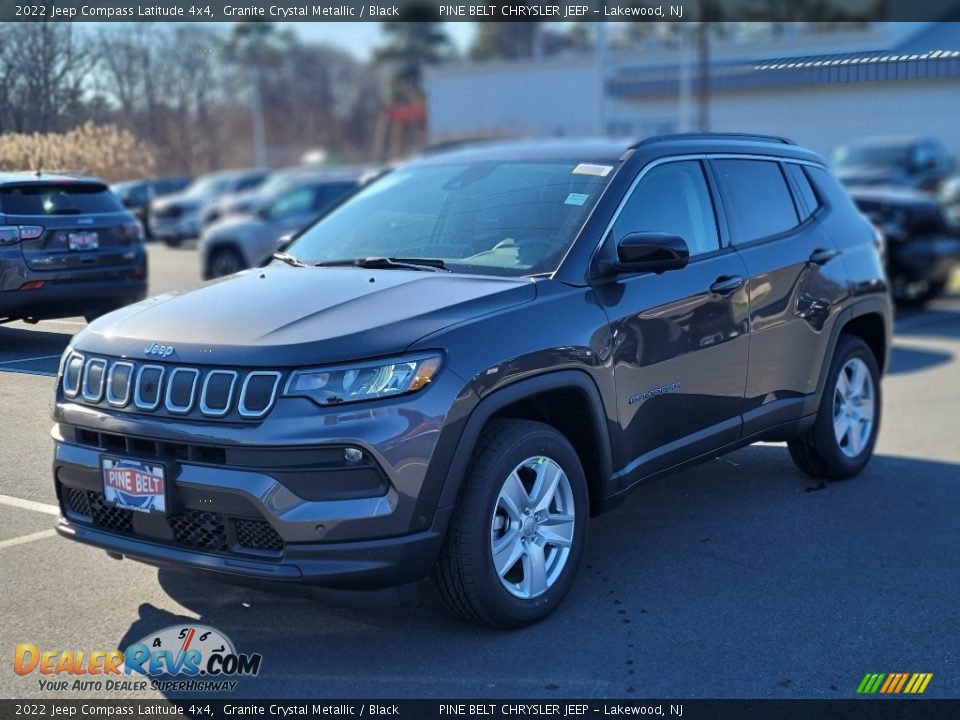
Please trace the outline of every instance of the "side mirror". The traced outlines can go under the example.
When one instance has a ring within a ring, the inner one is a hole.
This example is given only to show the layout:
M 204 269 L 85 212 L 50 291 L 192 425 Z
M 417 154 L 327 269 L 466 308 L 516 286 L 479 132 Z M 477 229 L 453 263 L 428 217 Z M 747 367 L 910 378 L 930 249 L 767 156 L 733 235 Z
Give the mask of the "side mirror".
M 689 258 L 689 249 L 684 239 L 674 234 L 653 232 L 635 232 L 625 236 L 617 243 L 617 260 L 614 270 L 621 272 L 649 272 L 660 273 L 685 267 Z

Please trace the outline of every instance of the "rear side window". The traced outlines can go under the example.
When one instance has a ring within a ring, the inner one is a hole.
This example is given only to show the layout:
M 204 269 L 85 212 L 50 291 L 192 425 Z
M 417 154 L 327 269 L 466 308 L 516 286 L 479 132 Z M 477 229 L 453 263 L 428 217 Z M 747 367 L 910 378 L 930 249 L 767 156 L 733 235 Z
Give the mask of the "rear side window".
M 779 163 L 775 161 L 755 160 L 715 160 L 714 164 L 721 186 L 727 216 L 733 231 L 734 244 L 742 244 L 788 231 L 799 224 L 799 217 L 791 194 Z
M 640 180 L 614 224 L 613 231 L 616 242 L 632 232 L 658 232 L 676 235 L 686 240 L 691 256 L 719 250 L 719 240 L 714 210 L 701 165 L 698 161 L 681 161 L 668 163 L 654 167 Z
M 800 205 L 799 210 L 801 217 L 801 221 L 805 220 L 818 210 L 820 203 L 802 167 L 793 163 L 787 163 L 785 167 L 793 182 L 795 188 L 799 195 Z
M 4 213 L 11 215 L 69 215 L 93 213 L 109 213 L 122 211 L 123 207 L 118 197 L 103 185 L 85 183 L 51 183 L 6 187 L 0 188 L 0 207 Z

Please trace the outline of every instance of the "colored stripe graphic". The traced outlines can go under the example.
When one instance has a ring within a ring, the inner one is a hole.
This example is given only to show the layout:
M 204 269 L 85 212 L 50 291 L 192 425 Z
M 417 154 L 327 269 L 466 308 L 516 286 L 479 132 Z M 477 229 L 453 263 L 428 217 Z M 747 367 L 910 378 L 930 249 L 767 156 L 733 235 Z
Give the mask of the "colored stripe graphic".
M 867 673 L 855 691 L 859 694 L 872 694 L 876 693 L 887 694 L 923 694 L 933 677 L 933 673 Z

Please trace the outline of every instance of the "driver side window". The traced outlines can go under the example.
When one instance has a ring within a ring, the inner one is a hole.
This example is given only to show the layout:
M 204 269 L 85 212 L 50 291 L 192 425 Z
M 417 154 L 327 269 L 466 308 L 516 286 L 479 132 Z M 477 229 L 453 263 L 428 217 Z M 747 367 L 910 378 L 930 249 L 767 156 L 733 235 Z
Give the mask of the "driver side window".
M 640 232 L 656 232 L 673 234 L 683 238 L 688 246 L 691 257 L 717 250 L 720 246 L 715 213 L 700 161 L 679 161 L 666 163 L 652 168 L 640 181 L 634 189 L 613 226 L 613 241 L 617 242 L 629 233 Z

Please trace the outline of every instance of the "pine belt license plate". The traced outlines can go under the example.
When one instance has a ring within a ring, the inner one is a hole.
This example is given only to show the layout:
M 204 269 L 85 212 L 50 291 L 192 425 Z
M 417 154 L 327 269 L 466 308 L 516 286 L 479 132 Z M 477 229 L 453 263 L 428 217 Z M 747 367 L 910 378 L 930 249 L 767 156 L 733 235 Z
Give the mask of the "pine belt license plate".
M 99 238 L 97 232 L 70 232 L 67 237 L 70 251 L 89 251 L 98 249 L 99 245 Z
M 167 513 L 166 474 L 164 464 L 121 458 L 101 457 L 104 500 L 108 504 L 119 508 L 146 513 Z

